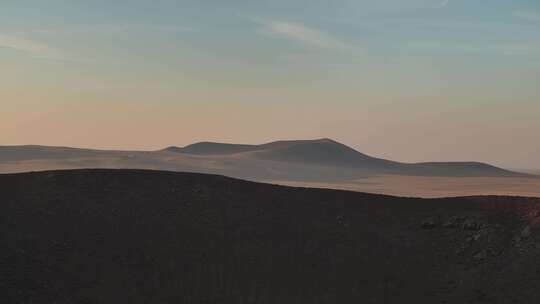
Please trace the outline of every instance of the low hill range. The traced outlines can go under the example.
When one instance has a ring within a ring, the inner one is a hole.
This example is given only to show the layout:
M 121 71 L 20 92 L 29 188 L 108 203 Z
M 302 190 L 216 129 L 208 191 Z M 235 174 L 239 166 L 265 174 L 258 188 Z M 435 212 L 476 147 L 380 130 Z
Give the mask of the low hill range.
M 95 168 L 122 169 L 146 169 L 217 174 L 249 180 L 282 184 L 346 189 L 389 194 L 413 196 L 436 196 L 486 194 L 540 195 L 540 179 L 533 179 L 533 175 L 511 171 L 480 162 L 443 162 L 403 163 L 369 156 L 343 144 L 330 139 L 278 141 L 259 145 L 231 144 L 208 142 L 202 142 L 182 147 L 173 146 L 157 151 L 120 151 L 81 149 L 64 147 L 28 146 L 0 146 L 0 173 L 12 173 L 51 170 Z M 476 183 L 474 189 L 481 192 L 470 192 L 471 187 L 466 187 L 464 178 L 469 178 L 466 183 Z M 407 184 L 422 184 L 423 190 L 407 186 Z M 492 185 L 504 185 L 494 193 Z M 459 186 L 449 186 L 459 179 Z
M 433 176 L 525 176 L 525 174 L 514 172 L 479 162 L 431 162 L 408 164 L 369 156 L 345 145 L 330 139 L 319 139 L 316 140 L 278 141 L 260 145 L 241 145 L 207 142 L 196 143 L 182 148 L 176 147 L 170 147 L 163 150 L 191 155 L 212 156 L 223 156 L 246 155 L 253 159 L 333 167 L 363 170 L 369 174 L 391 174 Z
M 224 163 L 235 161 L 239 169 L 244 163 L 255 162 L 267 162 L 301 166 L 331 167 L 349 170 L 355 170 L 360 175 L 396 174 L 401 175 L 440 176 L 526 176 L 526 174 L 514 172 L 479 162 L 445 162 L 403 163 L 372 157 L 330 139 L 311 140 L 278 141 L 260 145 L 250 145 L 203 142 L 197 143 L 183 147 L 172 146 L 162 150 L 141 152 L 137 151 L 114 151 L 38 146 L 0 146 L 0 164 L 5 165 L 12 163 L 32 164 L 49 161 L 50 168 L 43 168 L 47 170 L 57 169 L 53 166 L 84 167 L 89 163 L 94 163 L 97 167 L 101 167 L 99 161 L 114 160 L 117 166 L 134 166 L 143 169 L 157 169 L 174 170 L 179 166 L 191 166 L 189 160 L 201 160 L 205 159 L 214 164 L 220 161 Z M 201 171 L 212 170 L 212 164 L 199 163 Z M 257 172 L 261 175 L 267 174 L 272 175 L 271 169 L 267 172 Z M 214 166 L 215 171 L 220 171 L 219 166 Z

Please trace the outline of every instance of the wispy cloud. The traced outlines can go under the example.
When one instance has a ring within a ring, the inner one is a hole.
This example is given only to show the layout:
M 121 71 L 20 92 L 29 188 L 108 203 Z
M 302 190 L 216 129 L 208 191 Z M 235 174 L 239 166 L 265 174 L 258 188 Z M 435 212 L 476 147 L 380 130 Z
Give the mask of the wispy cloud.
M 124 34 L 130 32 L 138 33 L 141 32 L 164 32 L 162 33 L 189 32 L 194 30 L 189 27 L 185 27 L 170 25 L 151 25 L 129 24 L 118 24 L 116 25 L 100 25 L 80 26 L 68 28 L 55 28 L 37 29 L 32 32 L 39 34 L 54 35 L 68 35 L 91 34 L 97 34 L 101 35 L 106 34 Z
M 115 25 L 113 26 L 80 26 L 61 28 L 44 28 L 36 29 L 32 31 L 33 33 L 49 35 L 65 35 L 78 34 L 101 33 L 119 33 L 126 32 L 130 28 L 125 25 Z
M 91 61 L 90 59 L 81 57 L 73 54 L 65 50 L 54 46 L 46 41 L 62 41 L 66 42 L 69 36 L 92 35 L 121 35 L 128 34 L 153 33 L 173 34 L 193 31 L 193 28 L 171 25 L 154 24 L 149 25 L 141 24 L 114 24 L 112 25 L 92 25 L 82 26 L 41 28 L 15 34 L 9 33 L 0 33 L 0 49 L 11 49 L 26 54 L 30 57 L 54 60 L 65 61 L 82 62 Z
M 440 5 L 443 7 L 445 7 L 449 4 L 450 0 L 444 0 L 442 1 L 441 1 Z
M 454 43 L 429 41 L 431 42 L 412 42 L 404 46 L 404 49 L 414 51 L 419 51 L 441 53 L 455 53 L 477 55 L 496 55 L 528 57 L 533 57 L 537 58 L 540 53 L 540 44 L 534 43 L 520 43 L 486 44 L 466 42 L 458 42 Z
M 312 47 L 324 49 L 339 50 L 360 50 L 356 46 L 340 40 L 325 32 L 305 25 L 301 23 L 277 21 L 265 21 L 261 22 L 257 22 L 262 25 L 264 33 L 290 40 L 308 47 Z
M 63 61 L 83 62 L 89 60 L 87 59 L 76 56 L 65 51 L 51 46 L 46 43 L 24 37 L 4 34 L 0 33 L 0 49 L 8 49 L 23 53 L 35 58 Z
M 524 11 L 516 11 L 512 14 L 516 17 L 523 20 L 535 22 L 540 22 L 540 12 Z
M 48 57 L 54 55 L 56 51 L 44 44 L 34 41 L 22 38 L 0 34 L 0 48 L 6 48 L 15 50 L 27 53 L 35 56 L 42 57 Z

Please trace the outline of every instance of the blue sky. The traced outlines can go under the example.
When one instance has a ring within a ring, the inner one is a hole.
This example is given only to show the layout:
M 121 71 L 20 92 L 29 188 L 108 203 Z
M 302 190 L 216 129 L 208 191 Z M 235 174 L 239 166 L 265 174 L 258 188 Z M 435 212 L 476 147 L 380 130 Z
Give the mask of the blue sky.
M 285 138 L 331 137 L 345 142 L 365 152 L 405 161 L 478 159 L 512 167 L 540 167 L 539 123 L 537 117 L 540 112 L 540 1 L 422 0 L 393 0 L 371 1 L 356 0 L 174 1 L 132 1 L 20 0 L 1 2 L 0 9 L 0 95 L 6 117 L 0 125 L 6 132 L 0 135 L 0 144 L 34 143 L 116 148 L 151 148 L 200 140 L 256 142 Z M 144 142 L 133 133 L 146 136 Z

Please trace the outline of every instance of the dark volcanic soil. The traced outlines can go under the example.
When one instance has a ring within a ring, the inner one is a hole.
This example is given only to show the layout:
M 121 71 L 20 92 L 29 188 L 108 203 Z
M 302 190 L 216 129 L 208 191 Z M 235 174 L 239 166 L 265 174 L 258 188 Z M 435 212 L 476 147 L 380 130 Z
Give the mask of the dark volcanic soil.
M 540 199 L 501 197 L 460 198 L 431 200 L 398 198 L 341 191 L 293 188 L 247 182 L 219 176 L 181 173 L 117 170 L 78 170 L 10 175 L 0 175 L 0 303 L 157 303 L 262 303 L 291 304 L 306 303 L 538 303 L 540 296 Z

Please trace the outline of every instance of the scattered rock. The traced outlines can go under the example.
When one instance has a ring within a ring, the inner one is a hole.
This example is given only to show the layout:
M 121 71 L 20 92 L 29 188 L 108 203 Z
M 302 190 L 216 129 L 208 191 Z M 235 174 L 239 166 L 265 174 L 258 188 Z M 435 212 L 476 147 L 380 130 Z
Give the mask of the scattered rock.
M 487 302 L 488 300 L 488 296 L 484 291 L 480 290 L 476 290 L 476 297 L 475 295 L 476 301 L 481 302 Z
M 336 216 L 336 219 L 339 225 L 341 225 L 347 227 L 349 226 L 349 224 L 346 220 L 345 222 L 345 217 L 343 215 L 340 215 Z
M 472 257 L 476 260 L 484 260 L 486 259 L 488 254 L 487 255 L 487 250 L 482 250 L 478 252 Z
M 481 229 L 482 228 L 482 224 L 477 221 L 473 219 L 466 219 L 463 224 L 462 227 L 464 230 L 476 231 Z
M 423 229 L 432 229 L 436 228 L 437 224 L 436 220 L 434 218 L 430 218 L 423 221 L 421 227 Z
M 475 241 L 477 241 L 481 238 L 483 234 L 481 232 L 477 232 L 479 233 L 476 233 L 472 235 L 472 239 Z
M 444 229 L 445 228 L 457 228 L 462 221 L 464 220 L 463 217 L 454 216 L 450 218 L 443 224 Z
M 482 236 L 483 234 L 481 232 L 477 232 L 479 233 L 476 233 L 467 237 L 466 240 L 466 242 L 470 243 L 471 242 L 475 242 L 479 240 Z
M 528 238 L 531 234 L 531 228 L 530 226 L 526 226 L 522 231 L 521 234 L 521 238 Z
M 456 223 L 450 222 L 446 222 L 443 224 L 443 228 L 456 228 L 458 225 Z

